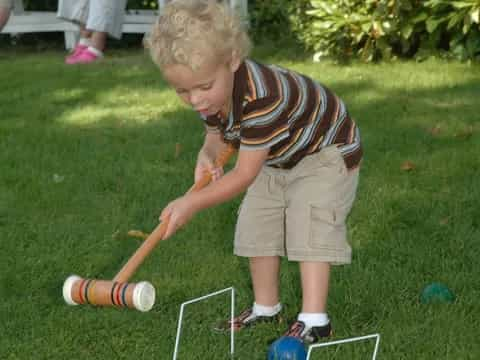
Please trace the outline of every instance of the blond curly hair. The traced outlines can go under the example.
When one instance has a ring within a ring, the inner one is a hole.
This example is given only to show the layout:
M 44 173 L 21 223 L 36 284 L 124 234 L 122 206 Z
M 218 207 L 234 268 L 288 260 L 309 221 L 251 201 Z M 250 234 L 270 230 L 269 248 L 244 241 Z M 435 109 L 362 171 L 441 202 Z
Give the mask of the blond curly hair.
M 241 60 L 248 56 L 251 46 L 249 38 L 242 22 L 228 6 L 215 0 L 173 0 L 164 7 L 161 14 L 154 25 L 150 35 L 146 38 L 145 45 L 150 51 L 152 59 L 161 69 L 169 65 L 179 64 L 187 66 L 194 71 L 205 64 L 215 62 L 219 64 L 230 60 L 233 53 Z

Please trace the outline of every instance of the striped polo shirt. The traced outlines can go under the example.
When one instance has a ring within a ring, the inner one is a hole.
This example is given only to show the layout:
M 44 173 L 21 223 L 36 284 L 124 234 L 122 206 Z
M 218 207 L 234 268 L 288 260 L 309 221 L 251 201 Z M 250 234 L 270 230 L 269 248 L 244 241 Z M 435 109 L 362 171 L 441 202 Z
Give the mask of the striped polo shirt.
M 204 119 L 207 131 L 220 131 L 225 141 L 231 143 L 243 150 L 270 149 L 266 162 L 267 166 L 290 169 L 306 156 L 319 151 L 324 147 L 335 144 L 342 154 L 347 168 L 351 169 L 358 166 L 362 157 L 362 150 L 359 131 L 354 121 L 350 116 L 343 101 L 326 87 L 299 73 L 271 65 L 265 65 L 246 59 L 235 73 L 232 106 L 227 120 L 218 115 L 209 116 Z

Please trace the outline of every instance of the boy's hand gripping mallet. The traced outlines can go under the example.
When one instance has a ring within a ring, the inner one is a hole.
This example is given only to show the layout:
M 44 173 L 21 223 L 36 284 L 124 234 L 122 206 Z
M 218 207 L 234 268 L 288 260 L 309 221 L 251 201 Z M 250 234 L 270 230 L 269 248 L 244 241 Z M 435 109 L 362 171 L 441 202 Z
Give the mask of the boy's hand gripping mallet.
M 129 279 L 162 238 L 164 235 L 168 225 L 168 219 L 159 224 L 147 238 L 112 280 L 106 280 L 84 279 L 74 275 L 69 276 L 65 281 L 63 287 L 63 296 L 66 303 L 70 305 L 87 304 L 106 306 L 114 306 L 134 308 L 141 311 L 148 311 L 153 307 L 155 300 L 155 289 L 151 283 L 144 281 L 137 283 L 126 283 Z M 234 152 L 233 147 L 229 146 L 225 151 L 221 153 L 216 161 L 216 166 L 223 167 Z M 209 184 L 211 180 L 211 173 L 206 173 L 202 178 L 191 187 L 187 193 L 199 190 Z

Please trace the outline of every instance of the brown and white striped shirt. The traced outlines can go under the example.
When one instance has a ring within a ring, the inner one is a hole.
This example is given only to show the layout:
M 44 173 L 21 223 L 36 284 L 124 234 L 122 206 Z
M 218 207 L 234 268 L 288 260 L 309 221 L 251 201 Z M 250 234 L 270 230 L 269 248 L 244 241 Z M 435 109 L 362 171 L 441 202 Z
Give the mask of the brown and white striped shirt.
M 266 165 L 286 169 L 291 168 L 307 155 L 317 152 L 329 145 L 336 144 L 343 156 L 348 169 L 358 167 L 362 157 L 362 150 L 359 131 L 355 123 L 349 114 L 343 101 L 326 87 L 301 74 L 272 65 L 265 65 L 246 59 L 235 73 L 232 107 L 227 120 L 215 115 L 204 118 L 208 131 L 220 131 L 226 141 L 234 144 L 245 150 L 270 149 Z

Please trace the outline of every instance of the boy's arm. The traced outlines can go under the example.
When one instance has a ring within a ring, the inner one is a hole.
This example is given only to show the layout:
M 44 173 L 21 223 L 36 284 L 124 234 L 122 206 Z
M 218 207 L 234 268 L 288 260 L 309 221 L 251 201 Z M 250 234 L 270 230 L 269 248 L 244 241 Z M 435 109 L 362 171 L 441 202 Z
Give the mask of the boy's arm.
M 194 174 L 195 182 L 199 181 L 205 173 L 206 171 L 211 173 L 212 179 L 216 180 L 223 175 L 223 168 L 219 168 L 215 166 L 215 161 L 222 152 L 226 149 L 227 145 L 223 140 L 221 133 L 207 132 L 205 136 L 204 143 L 198 154 Z
M 227 145 L 223 140 L 222 136 L 220 132 L 209 132 L 207 131 L 205 136 L 204 143 L 202 147 L 199 152 L 199 156 L 202 153 L 212 158 L 213 160 L 216 159 L 221 152 L 226 149 Z
M 263 150 L 248 151 L 240 150 L 235 167 L 225 175 L 199 191 L 190 193 L 170 203 L 162 212 L 160 218 L 163 220 L 169 218 L 169 224 L 165 234 L 164 239 L 170 237 L 176 230 L 182 226 L 197 212 L 201 210 L 227 201 L 245 191 L 256 178 L 268 156 L 269 149 Z
M 197 211 L 225 202 L 245 191 L 253 182 L 260 171 L 266 160 L 268 155 L 269 149 L 264 150 L 246 151 L 239 151 L 237 161 L 234 168 L 219 179 L 213 182 L 208 186 L 200 191 L 188 194 L 188 199 L 195 211 Z

